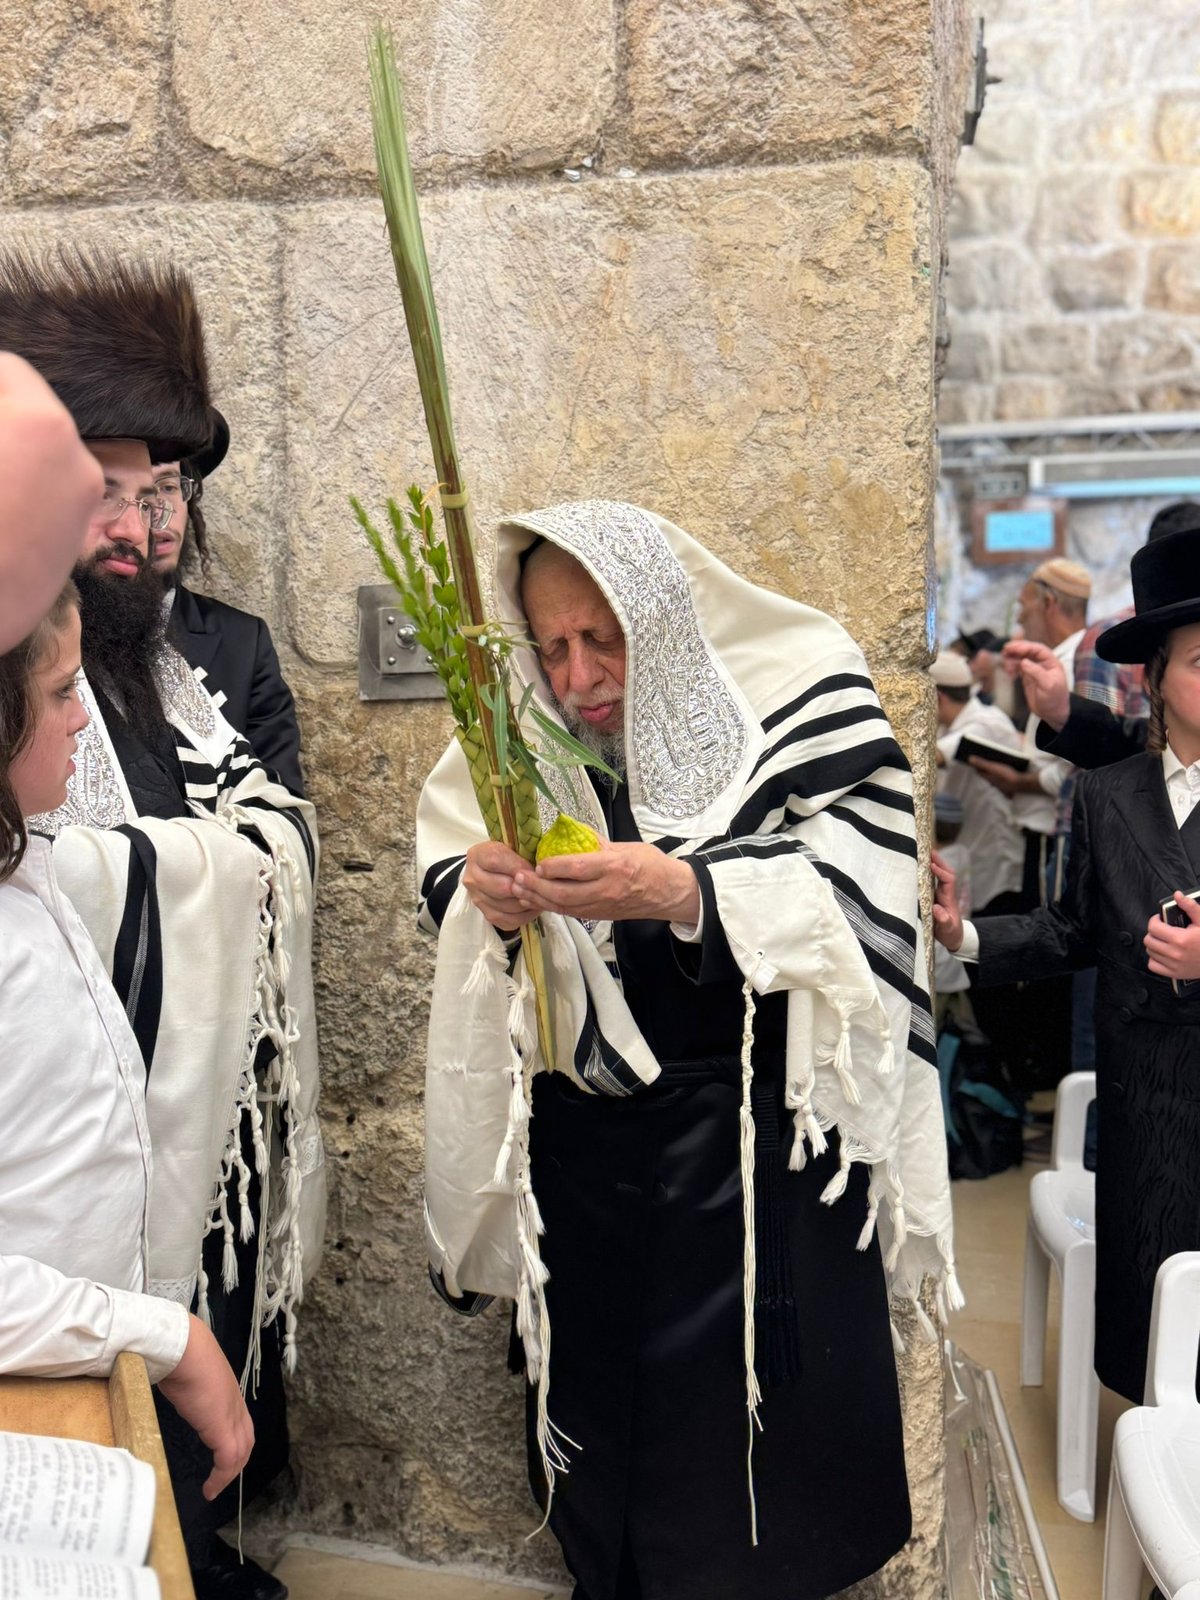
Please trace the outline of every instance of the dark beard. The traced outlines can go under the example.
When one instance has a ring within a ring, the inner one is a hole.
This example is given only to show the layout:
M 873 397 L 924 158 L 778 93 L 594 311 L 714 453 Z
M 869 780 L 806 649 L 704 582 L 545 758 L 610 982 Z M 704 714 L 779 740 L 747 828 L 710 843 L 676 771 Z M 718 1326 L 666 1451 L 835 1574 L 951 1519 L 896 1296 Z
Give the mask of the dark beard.
M 132 733 L 153 749 L 169 731 L 157 685 L 156 670 L 164 649 L 167 617 L 163 605 L 164 586 L 158 573 L 127 546 L 117 546 L 140 562 L 136 577 L 111 576 L 99 570 L 98 559 L 107 556 L 113 547 L 105 546 L 75 568 L 73 577 L 80 594 L 82 666 L 89 680 L 115 703 Z

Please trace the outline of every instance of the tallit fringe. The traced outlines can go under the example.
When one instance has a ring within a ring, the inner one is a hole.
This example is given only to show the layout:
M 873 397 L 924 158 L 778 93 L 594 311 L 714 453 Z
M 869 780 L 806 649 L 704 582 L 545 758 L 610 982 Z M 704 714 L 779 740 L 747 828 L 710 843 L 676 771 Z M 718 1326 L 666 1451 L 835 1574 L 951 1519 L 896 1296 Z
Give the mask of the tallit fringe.
M 278 846 L 260 860 L 258 918 L 255 954 L 255 1001 L 221 1161 L 203 1236 L 220 1227 L 223 1234 L 222 1281 L 227 1292 L 238 1285 L 235 1236 L 246 1242 L 255 1235 L 255 1225 L 249 1202 L 250 1170 L 241 1149 L 243 1120 L 248 1124 L 255 1171 L 259 1179 L 260 1218 L 250 1339 L 240 1387 L 257 1386 L 261 1365 L 261 1328 L 283 1317 L 283 1359 L 289 1374 L 296 1368 L 296 1309 L 303 1298 L 302 1251 L 299 1229 L 301 1179 L 297 1155 L 297 1117 L 293 1114 L 300 1088 L 295 1047 L 300 1037 L 295 1014 L 286 997 L 291 964 L 285 941 L 290 913 L 288 896 L 278 892 L 287 877 L 298 904 L 303 900 L 301 868 L 286 848 Z M 231 805 L 217 812 L 217 820 L 232 831 L 255 822 L 253 814 Z M 260 1085 L 255 1069 L 262 1041 L 271 1043 L 275 1054 Z M 280 1194 L 272 1193 L 272 1144 L 279 1153 Z M 207 1277 L 199 1270 L 201 1316 L 208 1317 Z M 237 1227 L 229 1213 L 228 1195 L 236 1173 Z
M 507 957 L 502 941 L 497 936 L 486 940 L 474 962 L 463 986 L 463 995 L 483 995 L 493 992 L 500 974 L 505 972 L 507 965 Z
M 940 1337 L 919 1301 L 921 1283 L 899 1269 L 910 1232 L 903 1187 L 893 1162 L 840 1126 L 839 1169 L 819 1196 L 824 1203 L 833 1204 L 845 1193 L 853 1163 L 868 1165 L 871 1172 L 867 1214 L 857 1242 L 857 1249 L 866 1251 L 875 1235 L 881 1203 L 886 1203 L 892 1226 L 892 1240 L 884 1261 L 891 1299 L 912 1302 L 919 1325 L 929 1337 Z M 786 1086 L 785 1102 L 793 1111 L 795 1134 L 788 1164 L 792 1170 L 803 1170 L 807 1163 L 806 1142 L 813 1155 L 824 1154 L 828 1148 L 827 1131 L 838 1125 L 837 1118 L 814 1105 L 815 1074 L 811 1063 Z M 944 1326 L 952 1312 L 962 1309 L 966 1302 L 958 1280 L 951 1236 L 942 1232 L 934 1238 L 942 1265 L 934 1283 L 939 1320 Z M 840 1089 L 849 1103 L 857 1104 L 857 1084 L 837 1059 L 838 1052 L 850 1049 L 848 1020 L 843 1016 L 837 1044 L 822 1060 L 837 1071 Z M 896 1051 L 888 1038 L 874 1069 L 883 1076 L 895 1070 Z M 854 1095 L 847 1092 L 847 1081 L 853 1084 Z M 894 1338 L 903 1349 L 899 1335 L 893 1327 Z
M 510 975 L 506 980 L 509 1003 L 507 1023 L 509 1039 L 511 1083 L 507 1127 L 493 1175 L 496 1185 L 504 1184 L 511 1168 L 518 1253 L 518 1283 L 515 1307 L 517 1332 L 524 1348 L 528 1378 L 536 1385 L 536 1439 L 547 1488 L 545 1516 L 530 1537 L 542 1531 L 549 1521 L 557 1476 L 570 1470 L 566 1446 L 578 1449 L 577 1444 L 553 1424 L 549 1416 L 551 1331 L 544 1286 L 550 1274 L 542 1261 L 538 1242 L 545 1229 L 531 1182 L 529 1151 L 529 1127 L 531 1115 L 531 1085 L 535 1062 L 536 1034 L 531 1018 L 534 990 L 527 973 L 523 971 L 520 982 Z
M 752 1108 L 754 993 L 751 978 L 747 977 L 743 985 L 744 1016 L 741 1053 L 742 1097 L 739 1115 L 740 1131 L 740 1165 L 743 1205 L 744 1248 L 743 1253 L 743 1333 L 746 1400 L 748 1417 L 747 1470 L 752 1546 L 758 1545 L 757 1516 L 753 1455 L 756 1429 L 762 1430 L 759 1412 L 762 1396 L 755 1365 L 755 1307 L 757 1280 L 754 1177 L 755 1165 L 755 1128 Z

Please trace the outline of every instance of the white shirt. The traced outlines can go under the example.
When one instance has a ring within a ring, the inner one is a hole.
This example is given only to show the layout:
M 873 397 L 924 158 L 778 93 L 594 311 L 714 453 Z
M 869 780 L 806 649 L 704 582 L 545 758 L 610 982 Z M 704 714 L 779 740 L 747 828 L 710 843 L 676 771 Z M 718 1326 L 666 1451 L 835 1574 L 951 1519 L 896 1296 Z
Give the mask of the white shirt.
M 0 1258 L 0 1372 L 50 1376 L 108 1375 L 118 1353 L 129 1350 L 145 1357 L 152 1382 L 170 1373 L 183 1355 L 189 1330 L 185 1307 L 146 1294 L 146 1214 L 151 1158 L 144 1103 L 145 1070 L 135 1037 L 91 939 L 55 880 L 49 842 L 33 836 L 21 866 L 0 888 Z
M 1073 769 L 1071 764 L 1038 749 L 1035 736 L 1041 719 L 1032 715 L 1024 732 L 1024 747 L 1040 785 L 1040 793 L 1019 793 L 1013 798 L 1014 815 L 1019 826 L 1051 836 L 1056 832 L 1057 798 L 1064 782 Z M 1068 686 L 1073 689 L 1075 655 L 1087 629 L 1081 628 L 1054 647 L 1053 653 L 1063 666 Z
M 1185 767 L 1168 744 L 1162 754 L 1162 763 L 1167 792 L 1178 829 L 1182 827 L 1200 799 L 1200 761 Z M 979 937 L 975 924 L 964 920 L 962 942 L 956 954 L 960 961 L 978 962 L 979 957 Z
M 1181 829 L 1200 799 L 1200 761 L 1185 767 L 1168 744 L 1162 754 L 1162 760 L 1165 783 L 1177 827 Z
M 1012 801 L 971 767 L 954 759 L 963 734 L 975 736 L 1018 750 L 1022 739 L 1008 717 L 999 708 L 971 699 L 963 706 L 951 725 L 939 735 L 937 746 L 946 763 L 938 771 L 937 792 L 957 798 L 963 806 L 963 823 L 955 843 L 965 848 L 970 858 L 973 906 L 983 908 L 999 894 L 1021 888 L 1025 845 L 1014 817 Z

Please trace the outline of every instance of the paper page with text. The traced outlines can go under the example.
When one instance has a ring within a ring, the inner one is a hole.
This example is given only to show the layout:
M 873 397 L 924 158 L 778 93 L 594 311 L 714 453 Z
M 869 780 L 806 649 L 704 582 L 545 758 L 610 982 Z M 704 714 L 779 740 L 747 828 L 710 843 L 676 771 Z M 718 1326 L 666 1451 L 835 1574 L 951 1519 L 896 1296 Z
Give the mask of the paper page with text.
M 161 1591 L 156 1574 L 150 1568 L 118 1565 L 110 1562 L 83 1561 L 63 1556 L 6 1553 L 0 1550 L 0 1600 L 161 1600 Z
M 108 1561 L 135 1567 L 144 1563 L 149 1546 L 154 1510 L 156 1485 L 152 1467 L 126 1451 L 72 1439 L 0 1432 L 0 1554 L 61 1554 L 85 1561 Z

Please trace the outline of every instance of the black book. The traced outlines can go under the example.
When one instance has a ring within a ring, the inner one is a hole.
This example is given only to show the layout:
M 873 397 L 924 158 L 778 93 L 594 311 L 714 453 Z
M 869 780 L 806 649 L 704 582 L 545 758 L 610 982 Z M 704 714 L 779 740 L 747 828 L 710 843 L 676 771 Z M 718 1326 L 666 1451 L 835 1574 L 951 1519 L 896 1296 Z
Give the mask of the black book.
M 1030 758 L 1020 750 L 969 734 L 964 733 L 960 738 L 954 759 L 967 764 L 972 756 L 1004 764 L 1020 774 L 1030 769 Z

